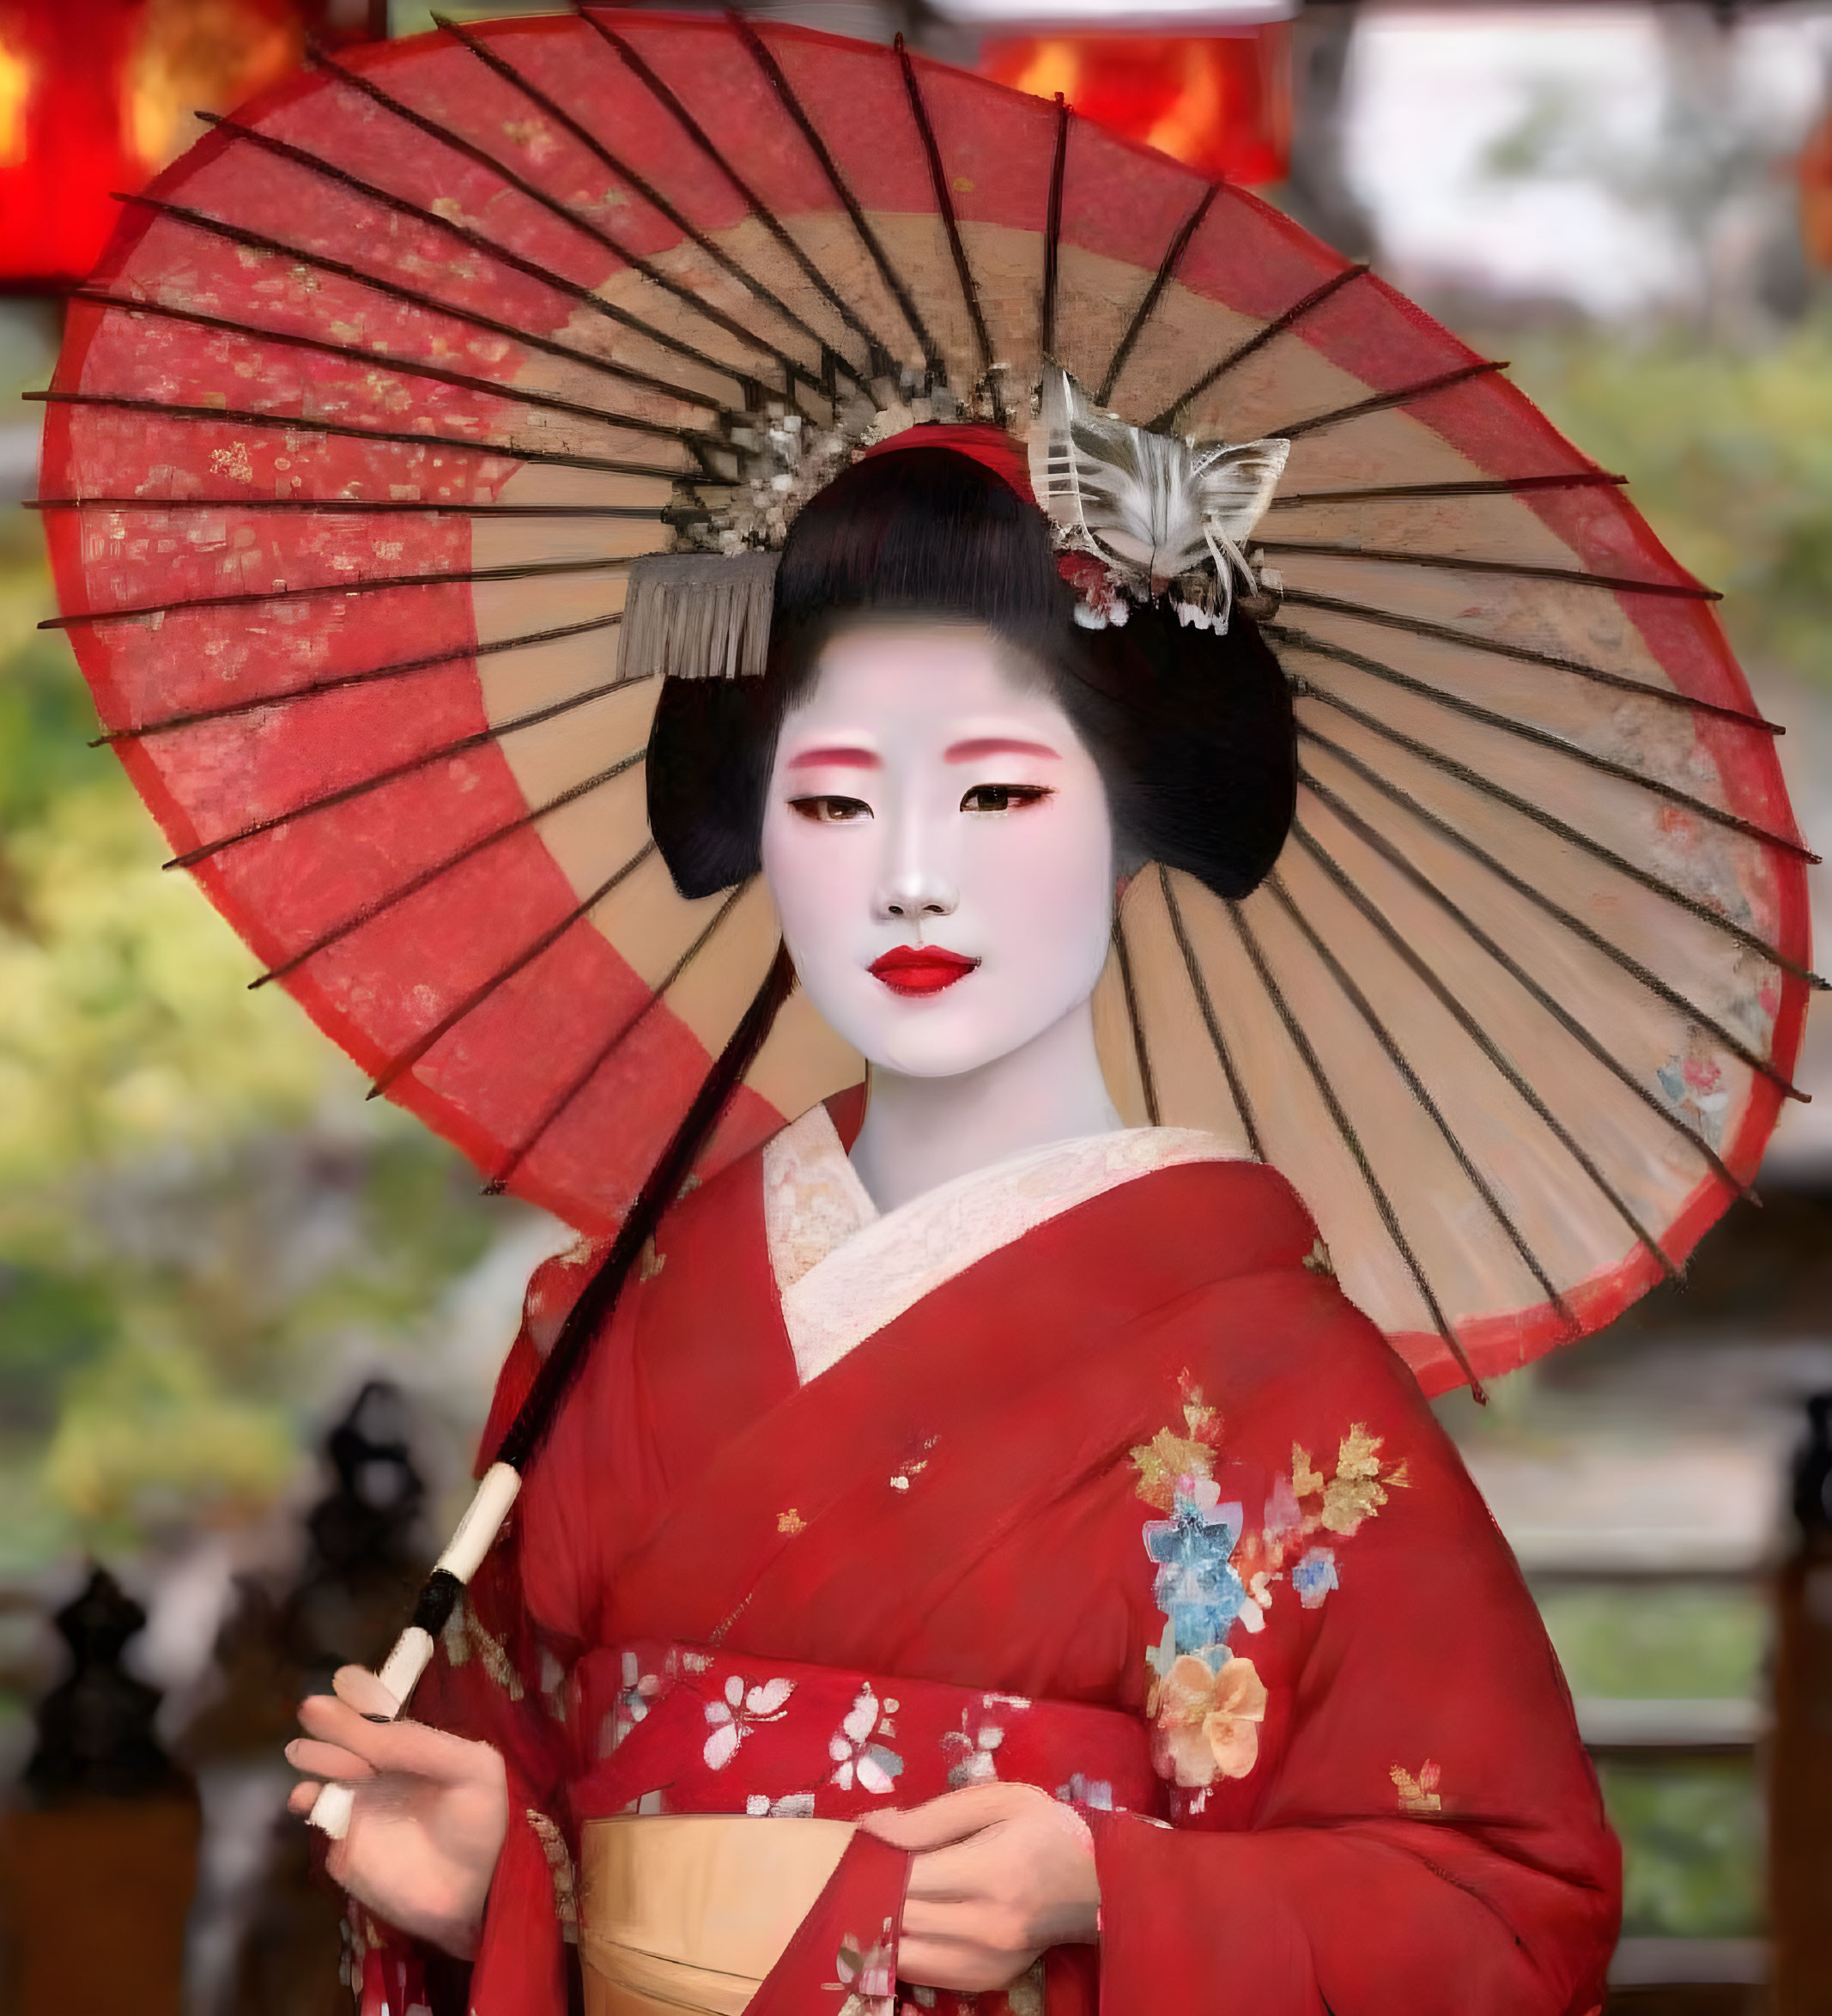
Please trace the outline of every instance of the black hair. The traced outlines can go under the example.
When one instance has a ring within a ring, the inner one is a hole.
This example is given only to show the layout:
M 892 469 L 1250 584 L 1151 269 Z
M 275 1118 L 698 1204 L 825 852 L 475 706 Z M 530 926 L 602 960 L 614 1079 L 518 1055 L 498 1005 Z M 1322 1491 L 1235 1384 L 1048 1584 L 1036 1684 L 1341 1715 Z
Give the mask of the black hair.
M 767 668 L 762 677 L 667 679 L 657 707 L 647 753 L 649 827 L 681 894 L 698 898 L 757 873 L 766 792 L 781 720 L 812 680 L 822 647 L 836 629 L 862 616 L 917 612 L 980 622 L 1015 647 L 1038 670 L 1101 768 L 1124 864 L 1156 860 L 1189 872 L 1224 898 L 1247 896 L 1273 865 L 1290 827 L 1295 797 L 1295 737 L 1289 688 L 1257 627 L 1237 606 L 1226 635 L 1181 625 L 1166 601 L 1132 606 L 1126 623 L 1092 631 L 1077 623 L 1043 514 L 987 468 L 944 447 L 919 447 L 856 463 L 807 504 L 789 531 L 778 574 Z

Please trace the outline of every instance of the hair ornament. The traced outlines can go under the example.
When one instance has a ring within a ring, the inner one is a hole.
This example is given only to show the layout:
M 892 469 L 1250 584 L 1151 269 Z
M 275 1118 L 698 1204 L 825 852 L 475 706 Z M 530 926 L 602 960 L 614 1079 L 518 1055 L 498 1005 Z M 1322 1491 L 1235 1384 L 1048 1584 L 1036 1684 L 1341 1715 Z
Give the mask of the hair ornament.
M 1099 587 L 1087 570 L 1063 571 L 1078 593 L 1077 619 L 1092 625 L 1123 620 L 1121 595 L 1143 603 L 1168 592 L 1182 623 L 1226 634 L 1234 605 L 1234 579 L 1238 574 L 1249 598 L 1273 586 L 1250 565 L 1244 548 L 1282 478 L 1291 444 L 1282 438 L 1238 443 L 1152 432 L 1099 410 L 1069 373 L 1052 364 L 1044 371 L 1038 416 L 1028 436 L 1032 488 L 1066 554 L 1089 556 L 1104 568 L 1106 580 Z

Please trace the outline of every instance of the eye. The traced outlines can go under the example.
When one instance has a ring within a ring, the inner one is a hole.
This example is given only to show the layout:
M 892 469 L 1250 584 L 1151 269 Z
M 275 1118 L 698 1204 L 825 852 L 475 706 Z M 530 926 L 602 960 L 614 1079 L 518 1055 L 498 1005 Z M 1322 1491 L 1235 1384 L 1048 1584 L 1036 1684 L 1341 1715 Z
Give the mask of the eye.
M 873 817 L 870 805 L 855 798 L 828 794 L 798 798 L 789 801 L 792 809 L 803 817 L 814 823 L 853 823 L 862 819 L 868 820 Z
M 1040 802 L 1052 795 L 1052 789 L 1044 786 L 987 783 L 972 787 L 963 795 L 960 808 L 963 812 L 996 814 L 1007 812 Z

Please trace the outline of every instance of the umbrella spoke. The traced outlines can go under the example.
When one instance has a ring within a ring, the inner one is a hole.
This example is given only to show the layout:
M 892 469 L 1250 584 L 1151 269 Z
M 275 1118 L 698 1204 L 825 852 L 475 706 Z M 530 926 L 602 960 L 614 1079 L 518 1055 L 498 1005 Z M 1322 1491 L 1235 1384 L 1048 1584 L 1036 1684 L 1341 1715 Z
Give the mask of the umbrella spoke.
M 361 364 L 367 370 L 424 379 L 483 395 L 502 402 L 561 413 L 652 436 L 711 447 L 724 446 L 716 436 L 573 401 L 514 385 L 299 332 L 274 331 L 150 300 L 140 301 L 96 291 L 77 290 L 71 298 L 132 316 L 148 315 L 287 348 L 300 349 Z
M 1770 733 L 1780 732 L 1776 726 L 1750 712 L 1696 697 L 1673 689 L 1658 686 L 1586 663 L 1390 610 L 1289 587 L 1282 592 L 1282 602 L 1401 630 L 1443 642 L 1562 671 L 1601 684 Z
M 1487 1396 L 1374 1169 L 1357 1130 L 1302 1027 L 1292 1010 L 1240 902 L 1229 901 L 1223 904 L 1265 993 L 1301 1060 L 1344 1147 L 1358 1170 L 1390 1240 L 1407 1268 L 1438 1333 L 1456 1361 L 1478 1403 Z
M 580 7 L 578 17 L 616 53 L 628 70 L 673 118 L 700 153 L 719 170 L 750 211 L 848 328 L 868 346 L 875 368 L 894 368 L 892 355 L 883 339 L 865 324 L 757 192 L 735 170 L 700 123 L 690 113 L 677 95 L 622 35 L 586 8 Z
M 366 1096 L 372 1099 L 382 1095 L 447 1035 L 584 919 L 657 851 L 652 838 L 615 871 L 589 895 L 471 992 L 435 1024 L 387 1062 L 374 1078 Z
M 1168 870 L 1160 862 L 1156 865 L 1159 884 L 1186 975 L 1212 1047 L 1223 1072 L 1237 1114 L 1242 1124 L 1253 1159 L 1265 1163 L 1266 1158 L 1250 1099 L 1227 1043 Z
M 520 255 L 494 239 L 355 176 L 304 149 L 262 131 L 220 118 L 215 121 L 242 140 L 288 161 L 312 174 L 352 191 L 371 203 L 445 234 L 513 272 L 523 275 L 689 361 L 749 387 L 755 383 L 755 373 L 746 366 L 721 360 L 608 300 L 592 288 Z M 446 139 L 462 154 L 464 146 L 431 122 L 425 122 L 355 76 L 333 67 L 337 74 L 412 124 Z M 778 357 L 787 383 L 803 367 Z M 767 352 L 769 348 L 752 334 L 738 331 L 739 339 Z M 642 262 L 626 258 L 632 270 L 643 270 Z M 618 258 L 625 257 L 613 246 L 606 246 Z
M 1434 969 L 1334 857 L 1325 849 L 1299 818 L 1294 821 L 1293 834 L 1346 897 L 1457 1022 L 1496 1072 L 1525 1102 L 1622 1218 L 1628 1229 L 1670 1278 L 1677 1274 L 1664 1250 L 1586 1149 Z M 1314 780 L 1306 777 L 1306 786 L 1322 798 Z M 1338 818 L 1344 817 L 1340 805 L 1331 805 Z
M 1345 267 L 1293 303 L 1227 355 L 1160 413 L 1143 425 L 1155 433 L 1168 428 L 1178 416 L 1219 380 L 1347 285 L 1368 274 L 1368 265 L 1358 263 Z
M 1447 914 L 1549 1014 L 1619 1081 L 1709 1164 L 1714 1174 L 1744 1198 L 1753 1195 L 1748 1186 L 1735 1176 L 1714 1149 L 1667 1107 L 1459 906 L 1397 847 L 1312 772 L 1300 765 L 1299 778 L 1341 821 Z M 1669 1264 L 1669 1273 L 1677 1279 L 1678 1272 Z M 1400 803 L 1414 810 L 1401 794 Z
M 992 347 L 984 316 L 979 288 L 961 239 L 945 167 L 911 55 L 900 33 L 895 45 L 912 113 L 929 168 L 932 188 L 974 337 L 980 364 L 980 383 L 989 390 L 995 418 L 1003 425 L 1006 417 L 1002 392 L 994 371 Z
M 1149 1125 L 1162 1125 L 1158 1095 L 1138 1004 L 1132 963 L 1123 923 L 1116 910 L 1112 936 Z
M 1062 93 L 1056 94 L 1057 128 L 1047 197 L 1040 325 L 1040 358 L 1046 364 L 1054 361 L 1059 288 L 1062 216 L 1069 132 L 1073 114 Z
M 1828 988 L 1828 982 L 1754 932 L 1533 804 L 1489 783 L 1484 786 L 1503 802 L 1566 841 L 1731 938 L 1817 991 Z M 1441 700 L 1498 727 L 1538 738 L 1540 732 L 1441 694 L 1437 689 L 1371 659 L 1294 633 L 1283 632 L 1295 647 L 1338 659 L 1430 699 Z M 1586 754 L 1553 737 L 1551 747 L 1588 758 Z M 1306 685 L 1308 694 L 1335 705 L 1320 689 Z M 1370 719 L 1366 724 L 1381 732 L 1379 724 Z
M 1303 420 L 1265 427 L 1259 431 L 1268 437 L 1294 440 L 1339 424 L 1414 402 L 1419 398 L 1507 368 L 1506 361 L 1479 360 Z
M 659 1005 L 676 981 L 707 945 L 752 884 L 748 880 L 732 890 L 716 913 L 639 1007 L 598 1047 L 588 1063 L 550 1103 L 533 1128 L 496 1169 L 485 1186 L 485 1194 L 501 1194 L 524 1162 L 591 1083 L 609 1060 Z
M 1628 477 L 1593 468 L 1563 473 L 1428 483 L 1409 483 L 1291 493 L 1273 498 L 1267 511 L 1285 510 L 1304 507 L 1365 501 L 1452 499 L 1481 495 L 1502 495 L 1558 489 L 1625 485 Z
M 464 847 L 356 910 L 300 950 L 249 983 L 250 992 L 285 978 L 333 944 L 513 835 L 536 826 L 543 818 L 604 787 L 646 761 L 646 749 L 631 754 L 466 844 Z
M 1564 738 L 1356 655 L 1307 642 L 1295 648 L 1314 650 L 1318 655 L 1334 658 L 1460 715 L 1663 798 L 1693 814 L 1754 841 L 1797 853 L 1814 860 L 1799 845 L 1632 767 L 1587 750 Z M 1305 681 L 1301 696 L 1313 698 L 1405 747 L 1462 780 L 1543 823 L 1556 824 L 1546 814 L 1443 752 L 1410 738 L 1332 690 Z M 1768 957 L 1777 956 L 1768 946 L 1761 945 Z
M 305 268 L 344 279 L 409 307 L 496 335 L 528 349 L 547 354 L 628 385 L 652 391 L 686 404 L 715 411 L 725 410 L 712 396 L 488 316 L 324 255 L 314 253 L 187 207 L 139 193 L 124 199 L 221 240 L 278 256 Z M 738 374 L 721 367 L 722 374 L 738 383 Z
M 1787 1096 L 1805 1102 L 1807 1099 L 1779 1069 L 1708 1014 L 1699 1009 L 1647 967 L 1544 893 L 1532 880 L 1515 872 L 1459 829 L 1330 738 L 1301 722 L 1298 733 L 1328 750 L 1418 819 L 1652 992 L 1674 1011 L 1704 1029 L 1748 1067 L 1768 1079 Z M 1344 708 L 1375 732 L 1499 800 L 1509 802 L 1507 797 L 1465 768 L 1352 710 Z
M 384 770 L 260 820 L 169 859 L 161 865 L 167 869 L 189 869 L 228 848 L 345 804 L 447 760 L 499 742 L 515 732 L 543 725 L 638 682 L 627 679 L 610 682 L 440 744 Z
M 464 517 L 483 519 L 525 518 L 669 521 L 688 515 L 673 507 L 567 504 L 482 504 L 418 500 L 300 497 L 253 498 L 197 495 L 178 497 L 109 496 L 39 497 L 22 501 L 21 508 L 45 511 L 63 509 L 162 512 L 286 512 L 361 517 L 382 514 Z
M 933 338 L 910 289 L 889 258 L 806 108 L 801 103 L 767 42 L 746 16 L 735 13 L 728 18 L 804 140 L 846 213 L 854 230 L 916 338 L 929 373 L 947 383 L 945 360 Z
M 88 745 L 95 748 L 199 726 L 433 669 L 573 638 L 621 624 L 622 610 L 555 628 L 489 641 L 484 641 L 249 698 L 128 727 L 107 731 Z
M 1206 217 L 1222 185 L 1210 182 L 1172 238 L 1109 362 L 1094 400 L 1096 406 L 1107 406 L 1116 383 L 1196 233 Z M 1186 404 L 1193 392 L 1179 404 Z
M 572 574 L 631 566 L 631 557 L 616 556 L 562 562 L 531 562 L 516 565 L 385 577 L 349 577 L 325 583 L 239 592 L 152 604 L 81 612 L 42 620 L 39 628 L 68 628 L 209 609 L 251 606 L 329 595 L 356 594 L 380 591 L 498 582 Z
M 1266 540 L 1257 542 L 1265 551 L 1379 563 L 1382 562 L 1569 583 L 1621 592 L 1635 592 L 1708 601 L 1722 600 L 1720 592 L 1696 583 L 1605 575 L 1581 569 L 1400 549 L 1383 549 L 1342 543 Z
M 1421 1108 L 1424 1111 L 1465 1176 L 1574 1338 L 1580 1334 L 1580 1326 L 1560 1290 L 1555 1284 L 1513 1217 L 1464 1145 L 1384 1020 L 1294 900 L 1276 869 L 1266 885 L 1387 1057 Z
M 628 183 L 641 197 L 693 242 L 707 257 L 819 349 L 824 365 L 830 361 L 852 374 L 853 368 L 832 344 L 771 289 L 697 227 L 652 185 L 485 40 L 454 19 L 434 13 L 435 24 L 573 138 L 605 167 Z M 613 244 L 620 257 L 631 258 Z

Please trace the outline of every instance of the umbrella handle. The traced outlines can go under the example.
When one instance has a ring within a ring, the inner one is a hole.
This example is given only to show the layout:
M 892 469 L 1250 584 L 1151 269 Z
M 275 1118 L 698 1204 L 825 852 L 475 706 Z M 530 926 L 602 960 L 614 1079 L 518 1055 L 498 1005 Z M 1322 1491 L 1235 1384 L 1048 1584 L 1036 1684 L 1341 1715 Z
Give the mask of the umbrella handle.
M 521 1487 L 521 1474 L 508 1463 L 497 1461 L 486 1473 L 449 1542 L 423 1584 L 412 1621 L 402 1633 L 376 1677 L 393 1704 L 385 1715 L 370 1718 L 393 1721 L 403 1712 L 432 1657 L 436 1633 L 452 1612 L 462 1593 L 496 1538 Z M 323 1785 L 310 1813 L 309 1822 L 336 1841 L 346 1837 L 353 1813 L 354 1789 L 349 1783 L 332 1782 Z

